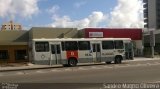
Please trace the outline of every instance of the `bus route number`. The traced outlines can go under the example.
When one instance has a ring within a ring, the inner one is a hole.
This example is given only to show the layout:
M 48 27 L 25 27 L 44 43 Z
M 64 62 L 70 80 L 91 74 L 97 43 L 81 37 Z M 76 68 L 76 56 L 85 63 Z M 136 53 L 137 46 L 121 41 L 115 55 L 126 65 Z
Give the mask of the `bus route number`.
M 74 52 L 71 52 L 71 56 L 74 56 Z
M 86 53 L 85 56 L 93 56 L 89 53 Z

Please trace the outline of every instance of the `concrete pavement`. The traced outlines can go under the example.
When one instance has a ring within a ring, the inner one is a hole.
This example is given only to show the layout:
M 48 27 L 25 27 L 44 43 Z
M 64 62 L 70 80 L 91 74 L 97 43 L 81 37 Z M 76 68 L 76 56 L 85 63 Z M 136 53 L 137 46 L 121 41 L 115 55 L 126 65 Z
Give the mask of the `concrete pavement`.
M 28 63 L 29 64 L 18 66 L 0 66 L 0 72 L 11 71 L 26 70 L 42 69 L 55 68 L 59 68 L 64 66 L 60 65 L 39 65 Z M 125 62 L 126 62 L 130 61 L 128 62 L 137 61 L 143 61 L 156 60 L 160 60 L 160 58 L 149 58 L 139 57 L 135 57 L 134 60 L 125 60 Z M 89 65 L 94 64 L 96 63 L 80 63 L 77 65 Z M 98 63 L 97 63 L 95 64 L 100 64 Z
M 102 64 L 104 65 L 83 66 L 73 67 L 67 68 L 69 67 L 58 68 L 46 69 L 30 70 L 16 71 L 12 71 L 4 72 L 0 73 L 0 81 L 3 82 L 8 83 L 6 82 L 17 83 L 160 83 L 160 76 L 159 78 L 160 73 L 159 68 L 160 70 L 160 61 L 158 60 L 150 60 L 152 61 L 147 61 L 129 62 L 125 62 L 122 64 L 112 64 L 108 65 Z
M 125 61 L 121 64 L 112 64 L 108 65 L 104 64 L 94 65 L 88 65 L 73 67 L 52 68 L 40 69 L 32 70 L 32 69 L 17 71 L 11 71 L 1 72 L 0 75 L 0 80 L 2 83 L 0 86 L 6 86 L 5 82 L 6 83 L 9 83 L 13 85 L 18 85 L 18 88 L 15 89 L 18 89 L 68 89 L 113 89 L 111 88 L 107 88 L 108 84 L 118 83 L 119 84 L 124 83 L 124 84 L 128 83 L 135 84 L 141 84 L 148 83 L 153 85 L 154 84 L 159 84 L 158 88 L 149 88 L 152 89 L 160 89 L 160 76 L 159 78 L 160 73 L 159 68 L 160 70 L 160 59 L 158 58 L 151 59 L 147 58 L 137 58 L 133 61 Z M 140 89 L 138 88 L 123 88 L 126 89 Z M 31 64 L 30 66 L 36 66 Z M 117 88 L 120 89 L 124 89 L 122 88 Z M 142 89 L 144 88 L 139 88 Z

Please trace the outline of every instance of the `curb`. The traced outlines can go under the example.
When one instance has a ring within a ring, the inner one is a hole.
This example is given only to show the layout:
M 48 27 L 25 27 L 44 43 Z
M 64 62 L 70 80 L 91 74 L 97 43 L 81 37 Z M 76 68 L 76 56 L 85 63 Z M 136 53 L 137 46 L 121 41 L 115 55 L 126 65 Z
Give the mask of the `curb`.
M 137 58 L 139 59 L 133 60 L 127 60 L 130 61 L 151 61 L 156 60 L 160 60 L 160 58 L 153 58 L 141 59 Z
M 0 72 L 6 72 L 13 71 L 17 71 L 30 70 L 44 69 L 58 68 L 63 68 L 63 66 L 61 65 L 57 65 L 53 66 L 49 66 L 37 67 L 32 67 L 24 68 L 10 69 L 6 69 L 0 70 Z M 129 60 L 124 60 L 124 62 L 130 62 L 143 61 L 149 61 L 160 60 L 160 58 L 156 58 L 152 59 L 148 59 L 144 60 L 143 59 Z M 102 65 L 105 63 L 81 63 L 77 65 L 80 66 L 87 66 L 98 65 Z
M 29 68 L 25 68 L 13 69 L 8 69 L 0 70 L 0 72 L 4 72 L 17 71 L 30 70 L 45 69 L 58 68 L 62 68 L 62 66 L 49 66 L 47 67 L 34 67 L 36 68 L 33 67 Z
M 52 66 L 38 67 L 34 67 L 26 68 L 12 69 L 8 69 L 0 70 L 0 72 L 4 72 L 17 71 L 30 70 L 44 69 L 58 68 L 64 68 L 64 66 L 60 65 L 54 65 L 56 66 Z M 81 63 L 76 65 L 78 66 L 76 67 L 83 66 L 89 66 L 98 65 L 102 65 L 106 63 Z M 68 65 L 67 67 L 69 67 Z

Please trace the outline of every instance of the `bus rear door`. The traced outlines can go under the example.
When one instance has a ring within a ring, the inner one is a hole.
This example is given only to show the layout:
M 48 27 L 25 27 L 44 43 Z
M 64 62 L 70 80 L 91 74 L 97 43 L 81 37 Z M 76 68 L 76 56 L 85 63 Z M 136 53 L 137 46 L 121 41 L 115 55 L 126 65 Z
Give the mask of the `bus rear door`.
M 100 43 L 92 43 L 92 49 L 93 61 L 96 62 L 101 62 L 101 48 Z
M 51 56 L 50 65 L 55 64 L 61 64 L 61 49 L 60 44 L 55 43 L 57 44 L 52 43 L 51 45 L 50 43 L 51 49 Z

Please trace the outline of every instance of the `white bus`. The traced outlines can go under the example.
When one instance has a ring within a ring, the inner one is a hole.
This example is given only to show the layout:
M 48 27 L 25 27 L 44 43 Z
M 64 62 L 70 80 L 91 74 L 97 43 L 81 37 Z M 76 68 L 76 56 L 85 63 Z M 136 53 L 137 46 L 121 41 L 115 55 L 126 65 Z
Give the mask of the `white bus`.
M 54 65 L 59 64 L 72 66 L 76 66 L 78 62 L 79 63 L 96 63 L 105 62 L 108 64 L 112 62 L 112 61 L 116 64 L 122 63 L 121 62 L 122 60 L 129 59 L 133 59 L 133 52 L 131 40 L 130 38 L 60 38 L 57 38 L 53 39 L 33 39 L 31 45 L 32 43 L 32 62 L 36 64 L 41 64 Z

